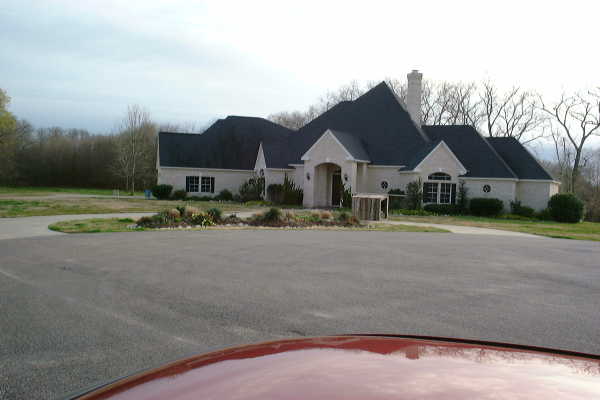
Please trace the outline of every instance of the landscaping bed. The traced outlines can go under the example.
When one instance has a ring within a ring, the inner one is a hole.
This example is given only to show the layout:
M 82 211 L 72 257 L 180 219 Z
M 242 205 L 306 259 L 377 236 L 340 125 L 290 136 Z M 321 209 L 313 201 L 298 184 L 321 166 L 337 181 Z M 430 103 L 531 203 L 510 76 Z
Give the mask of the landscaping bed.
M 396 232 L 449 232 L 445 230 L 431 227 L 421 227 L 405 225 L 379 223 L 375 224 L 363 224 L 346 212 L 314 211 L 310 212 L 304 211 L 299 212 L 283 211 L 277 208 L 272 208 L 264 212 L 255 214 L 247 218 L 239 218 L 236 214 L 224 215 L 220 209 L 214 208 L 205 211 L 191 206 L 183 206 L 178 208 L 163 211 L 151 216 L 142 217 L 137 222 L 127 218 L 91 219 L 59 222 L 48 226 L 53 230 L 65 233 L 85 233 L 142 231 L 146 230 L 207 229 L 311 229 L 334 230 L 350 230 Z

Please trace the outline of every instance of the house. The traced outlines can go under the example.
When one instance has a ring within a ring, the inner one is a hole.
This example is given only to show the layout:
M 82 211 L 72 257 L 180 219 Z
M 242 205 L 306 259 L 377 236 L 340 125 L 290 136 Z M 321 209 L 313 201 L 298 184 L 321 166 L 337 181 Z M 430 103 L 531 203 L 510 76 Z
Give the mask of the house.
M 408 76 L 407 100 L 405 104 L 384 81 L 353 101 L 344 101 L 331 108 L 298 130 L 292 130 L 261 118 L 232 116 L 217 121 L 202 134 L 159 133 L 158 183 L 172 184 L 175 189 L 185 189 L 189 195 L 215 195 L 225 188 L 236 194 L 241 184 L 256 175 L 265 177 L 265 184 L 282 183 L 286 175 L 303 189 L 305 207 L 332 207 L 340 204 L 340 188 L 348 188 L 354 193 L 386 193 L 391 189 L 405 189 L 407 184 L 420 178 L 423 183 L 423 203 L 452 203 L 456 201 L 457 185 L 464 180 L 470 197 L 500 198 L 508 209 L 511 201 L 517 200 L 537 210 L 545 208 L 550 197 L 558 191 L 558 183 L 515 138 L 484 138 L 472 125 L 430 126 L 421 124 L 421 73 L 413 70 Z

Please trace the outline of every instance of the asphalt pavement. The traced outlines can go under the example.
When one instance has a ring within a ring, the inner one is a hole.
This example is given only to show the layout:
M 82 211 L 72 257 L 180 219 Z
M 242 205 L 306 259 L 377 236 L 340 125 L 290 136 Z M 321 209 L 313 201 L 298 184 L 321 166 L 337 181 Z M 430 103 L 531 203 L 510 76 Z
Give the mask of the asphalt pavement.
M 171 231 L 65 235 L 0 240 L 0 399 L 45 399 L 185 356 L 228 346 L 280 338 L 347 333 L 391 333 L 457 337 L 518 343 L 600 354 L 600 246 L 594 242 L 503 236 L 432 233 L 250 230 Z

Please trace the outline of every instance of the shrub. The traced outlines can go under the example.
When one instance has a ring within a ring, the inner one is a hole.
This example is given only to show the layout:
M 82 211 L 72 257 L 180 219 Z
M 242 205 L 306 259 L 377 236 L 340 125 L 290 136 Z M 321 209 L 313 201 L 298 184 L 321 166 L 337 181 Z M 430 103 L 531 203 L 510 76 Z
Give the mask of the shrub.
M 217 223 L 221 222 L 222 218 L 222 210 L 218 208 L 210 208 L 212 209 L 208 209 L 206 212 L 211 218 L 213 222 Z
M 245 205 L 248 206 L 270 206 L 274 204 L 272 203 L 267 201 L 261 200 L 254 200 L 256 201 L 251 201 L 245 202 Z
M 462 181 L 459 183 L 457 197 L 456 201 L 456 205 L 460 213 L 467 213 L 469 208 L 468 188 L 467 188 L 465 183 L 466 182 Z
M 457 205 L 453 204 L 426 204 L 423 209 L 428 212 L 435 214 L 442 215 L 457 215 L 461 213 L 461 211 Z
M 154 197 L 160 200 L 168 199 L 171 193 L 172 189 L 172 185 L 162 184 L 158 185 L 155 185 L 151 190 Z
M 500 199 L 494 198 L 474 198 L 470 200 L 470 210 L 471 214 L 478 216 L 497 216 L 501 214 L 504 208 L 503 203 Z
M 185 200 L 187 197 L 187 192 L 184 190 L 177 190 L 173 192 L 172 197 L 175 200 Z
M 252 177 L 247 181 L 242 184 L 239 190 L 239 193 L 242 201 L 244 202 L 256 200 L 262 200 L 263 198 L 265 179 L 260 177 Z
M 267 193 L 268 199 L 269 200 L 277 204 L 281 204 L 282 203 L 284 198 L 283 185 L 281 184 L 270 184 L 267 189 Z
M 548 203 L 549 212 L 554 220 L 560 222 L 567 222 L 574 223 L 579 222 L 582 220 L 584 213 L 584 206 L 582 201 L 577 198 L 573 193 L 564 193 L 562 194 L 556 194 L 551 197 Z
M 546 208 L 534 214 L 535 218 L 545 221 L 552 221 L 553 219 L 552 214 L 551 216 L 550 209 L 548 208 Z
M 283 195 L 282 203 L 290 205 L 303 205 L 303 191 L 300 187 L 296 186 L 292 180 L 288 178 L 287 173 L 284 178 L 284 182 L 282 186 L 282 197 Z
M 265 222 L 277 222 L 281 220 L 281 210 L 278 208 L 272 207 L 262 215 L 262 220 Z
M 394 210 L 394 214 L 404 215 L 409 216 L 430 216 L 434 215 L 433 213 L 423 210 L 422 210 L 401 209 L 397 210 Z
M 533 208 L 526 206 L 521 205 L 521 201 L 511 201 L 510 204 L 511 210 L 511 214 L 530 218 L 534 217 L 535 211 Z
M 321 213 L 318 211 L 313 211 L 310 216 L 309 219 L 310 222 L 315 223 L 319 223 L 322 221 L 321 218 Z
M 404 197 L 390 196 L 389 204 L 389 208 L 393 210 L 394 209 L 401 209 L 406 207 L 405 202 L 406 204 L 406 197 Z M 406 196 L 406 194 L 403 190 L 399 189 L 392 189 L 390 190 L 389 190 L 388 194 L 393 195 L 402 195 Z
M 174 220 L 181 217 L 181 214 L 179 210 L 175 208 L 167 211 L 167 215 Z
M 217 200 L 226 201 L 231 201 L 233 200 L 233 196 L 232 192 L 226 189 L 222 189 L 216 197 Z
M 242 201 L 242 199 L 240 195 L 238 194 L 234 194 L 236 195 L 233 195 L 232 201 L 241 203 Z
M 347 188 L 345 185 L 342 193 L 341 206 L 345 208 L 351 208 L 352 206 L 352 195 L 351 188 L 349 185 Z
M 190 221 L 193 225 L 195 225 L 203 227 L 210 226 L 214 225 L 214 222 L 211 217 L 208 213 L 200 212 L 201 213 L 194 214 L 191 216 Z
M 190 217 L 194 214 L 196 214 L 200 212 L 200 211 L 198 208 L 190 206 L 185 206 L 183 211 L 183 215 L 186 217 Z
M 420 210 L 422 207 L 422 189 L 423 185 L 420 177 L 418 180 L 414 181 L 408 183 L 406 192 L 407 194 L 406 200 L 406 204 L 409 209 L 416 210 Z
M 324 220 L 329 220 L 333 218 L 333 214 L 329 211 L 321 211 L 320 214 L 320 218 Z
M 285 215 L 285 219 L 288 221 L 294 221 L 296 220 L 296 216 L 294 212 L 290 211 L 286 211 Z
M 174 208 L 177 209 L 178 212 L 179 210 L 180 216 L 184 216 L 185 214 L 185 206 L 177 206 Z
M 346 222 L 350 219 L 350 215 L 346 212 L 340 212 L 338 216 L 337 215 L 337 220 L 341 222 Z

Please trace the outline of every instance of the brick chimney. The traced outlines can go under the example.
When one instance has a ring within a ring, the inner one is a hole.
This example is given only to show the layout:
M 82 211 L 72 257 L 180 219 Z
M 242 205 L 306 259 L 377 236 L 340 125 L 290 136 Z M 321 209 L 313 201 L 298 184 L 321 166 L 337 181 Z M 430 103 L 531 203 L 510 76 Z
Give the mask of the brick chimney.
M 406 100 L 407 110 L 414 122 L 417 126 L 421 126 L 422 123 L 421 118 L 421 104 L 422 82 L 422 74 L 417 70 L 412 70 L 407 76 L 407 87 Z

